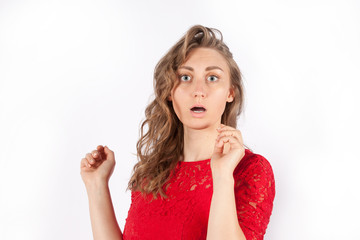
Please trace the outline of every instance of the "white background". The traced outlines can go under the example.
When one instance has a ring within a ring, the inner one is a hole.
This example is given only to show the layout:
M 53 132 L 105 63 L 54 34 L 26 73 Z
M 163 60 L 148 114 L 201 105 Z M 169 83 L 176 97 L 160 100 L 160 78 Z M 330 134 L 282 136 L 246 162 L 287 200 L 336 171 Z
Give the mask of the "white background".
M 276 194 L 273 213 L 264 239 L 288 240 L 319 239 L 360 239 L 359 224 L 360 206 L 359 182 L 359 129 L 360 33 L 360 5 L 359 1 L 228 1 L 115 1 L 105 0 L 20 1 L 0 0 L 0 239 L 92 239 L 86 192 L 80 176 L 79 161 L 99 144 L 108 145 L 115 153 L 117 164 L 110 183 L 114 206 L 120 227 L 123 230 L 130 202 L 130 191 L 125 191 L 133 166 L 136 162 L 135 147 L 139 134 L 139 125 L 144 116 L 145 107 L 152 97 L 152 76 L 155 65 L 166 52 L 192 25 L 199 24 L 220 29 L 243 74 L 246 93 L 245 111 L 239 120 L 239 127 L 248 146 L 268 159 L 273 167 L 276 183 Z

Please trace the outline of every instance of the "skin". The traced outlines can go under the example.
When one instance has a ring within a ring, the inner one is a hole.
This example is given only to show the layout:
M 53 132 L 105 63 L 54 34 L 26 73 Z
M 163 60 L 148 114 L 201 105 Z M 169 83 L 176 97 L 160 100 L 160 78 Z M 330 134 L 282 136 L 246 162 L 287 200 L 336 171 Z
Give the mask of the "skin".
M 172 101 L 174 110 L 184 127 L 184 157 L 183 161 L 196 161 L 211 158 L 213 151 L 214 142 L 218 134 L 216 130 L 220 125 L 222 113 L 223 113 L 227 102 L 233 101 L 233 92 L 230 86 L 230 76 L 227 63 L 220 53 L 212 49 L 204 48 L 197 48 L 190 53 L 188 59 L 177 70 L 179 84 L 171 91 L 170 101 Z M 206 109 L 204 117 L 197 118 L 192 116 L 190 109 L 197 104 L 203 105 Z M 217 67 L 211 70 L 206 68 Z
M 204 48 L 197 48 L 190 53 L 188 59 L 179 68 L 178 72 L 180 84 L 172 90 L 170 99 L 173 103 L 174 110 L 184 127 L 184 161 L 194 161 L 211 158 L 211 166 L 213 181 L 213 194 L 211 202 L 207 233 L 207 240 L 218 239 L 246 239 L 240 227 L 237 217 L 234 189 L 234 181 L 233 174 L 234 170 L 245 154 L 241 132 L 229 126 L 221 125 L 221 117 L 225 109 L 226 103 L 234 100 L 234 92 L 231 87 L 230 72 L 226 61 L 222 55 L 214 49 Z M 195 104 L 202 104 L 207 109 L 203 117 L 196 117 L 192 116 L 190 109 Z
M 172 90 L 169 100 L 173 102 L 174 109 L 178 117 L 184 126 L 184 146 L 183 161 L 195 161 L 211 158 L 211 166 L 213 181 L 213 193 L 209 216 L 207 240 L 216 239 L 245 239 L 237 218 L 234 190 L 234 181 L 233 174 L 234 170 L 245 154 L 241 132 L 236 129 L 221 124 L 221 117 L 224 111 L 226 103 L 233 101 L 234 97 L 230 82 L 229 68 L 223 56 L 215 50 L 207 48 L 197 48 L 190 53 L 188 59 L 179 68 L 178 73 L 180 84 Z M 115 159 L 114 154 L 109 148 L 99 145 L 97 149 L 87 154 L 81 161 L 81 175 L 86 187 L 89 199 L 90 213 L 94 239 L 122 239 L 122 233 L 117 223 L 108 186 L 108 182 L 115 165 Z M 194 117 L 189 109 L 196 104 L 201 104 L 206 108 L 206 112 L 200 117 Z
M 122 233 L 117 222 L 110 194 L 108 183 L 114 169 L 115 163 L 115 156 L 113 151 L 112 151 L 106 146 L 99 145 L 96 149 L 86 155 L 81 161 L 80 167 L 81 169 L 81 176 L 85 184 L 89 201 L 89 206 L 93 237 L 94 240 L 106 239 L 110 239 L 114 240 L 118 239 L 122 240 Z

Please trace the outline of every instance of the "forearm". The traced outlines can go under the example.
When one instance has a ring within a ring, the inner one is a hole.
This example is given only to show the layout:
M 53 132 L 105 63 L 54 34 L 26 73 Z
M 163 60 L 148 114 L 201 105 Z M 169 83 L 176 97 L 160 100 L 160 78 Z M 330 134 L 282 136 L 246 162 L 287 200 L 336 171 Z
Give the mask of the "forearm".
M 92 229 L 94 240 L 109 240 L 113 240 L 118 239 L 122 240 L 122 233 L 118 225 L 115 214 L 108 185 L 105 183 L 100 183 L 98 184 L 94 184 L 86 187 L 89 201 L 89 206 L 90 214 Z
M 217 239 L 216 240 L 222 239 L 233 240 L 246 240 L 244 234 L 239 225 L 236 208 L 234 189 L 234 180 L 232 176 L 228 176 L 230 177 L 213 178 L 213 193 L 211 203 L 208 223 L 207 236 L 207 240 Z

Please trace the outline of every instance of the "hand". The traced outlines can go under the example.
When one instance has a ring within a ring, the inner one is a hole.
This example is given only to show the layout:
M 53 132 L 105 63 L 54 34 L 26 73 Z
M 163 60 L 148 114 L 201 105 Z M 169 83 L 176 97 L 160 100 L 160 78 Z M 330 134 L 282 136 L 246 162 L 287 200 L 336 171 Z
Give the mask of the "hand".
M 234 170 L 245 154 L 245 149 L 243 145 L 243 141 L 242 136 L 240 131 L 232 127 L 221 124 L 221 126 L 217 130 L 219 134 L 216 140 L 213 154 L 211 160 L 211 169 L 214 177 L 221 176 L 233 177 Z
M 93 150 L 91 153 L 87 153 L 85 158 L 82 159 L 80 166 L 81 171 L 80 173 L 85 185 L 91 184 L 97 182 L 103 182 L 108 183 L 114 169 L 115 163 L 115 159 L 114 152 L 110 150 L 107 146 L 103 147 L 102 145 L 97 146 L 97 150 Z

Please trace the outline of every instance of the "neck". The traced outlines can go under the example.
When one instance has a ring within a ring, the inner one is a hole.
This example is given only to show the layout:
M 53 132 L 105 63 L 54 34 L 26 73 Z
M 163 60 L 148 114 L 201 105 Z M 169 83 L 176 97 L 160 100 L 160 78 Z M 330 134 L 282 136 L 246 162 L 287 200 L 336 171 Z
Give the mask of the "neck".
M 219 126 L 215 126 L 204 129 L 199 130 L 193 129 L 188 128 L 184 126 L 184 144 L 183 161 L 188 162 L 198 161 L 201 160 L 210 159 L 213 153 L 215 141 L 218 135 L 216 128 Z

